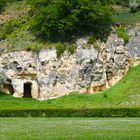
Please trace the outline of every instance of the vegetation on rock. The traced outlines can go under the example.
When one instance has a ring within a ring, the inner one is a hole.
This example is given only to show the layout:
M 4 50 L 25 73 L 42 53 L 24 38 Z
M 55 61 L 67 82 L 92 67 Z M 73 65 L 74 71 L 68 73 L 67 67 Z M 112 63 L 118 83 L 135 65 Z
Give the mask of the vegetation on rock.
M 118 36 L 119 37 L 123 39 L 126 44 L 129 40 L 129 37 L 124 28 L 122 27 L 119 28 L 118 29 L 117 27 L 116 32 Z

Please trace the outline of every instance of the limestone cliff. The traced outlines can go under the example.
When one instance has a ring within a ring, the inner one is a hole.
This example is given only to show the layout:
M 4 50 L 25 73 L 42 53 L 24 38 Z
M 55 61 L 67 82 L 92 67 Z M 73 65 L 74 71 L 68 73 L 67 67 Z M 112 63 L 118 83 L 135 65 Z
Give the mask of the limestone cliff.
M 66 95 L 72 92 L 87 93 L 91 94 L 101 92 L 117 83 L 121 79 L 131 66 L 135 65 L 140 64 L 140 33 L 138 27 L 134 28 L 130 27 L 127 30 L 130 38 L 129 43 L 125 45 L 123 39 L 118 38 L 118 36 L 114 34 L 110 35 L 106 43 L 100 42 L 98 45 L 100 49 L 98 49 L 93 45 L 89 45 L 86 38 L 82 38 L 76 41 L 77 48 L 74 54 L 70 55 L 66 50 L 61 58 L 57 58 L 56 50 L 52 48 L 53 49 L 43 49 L 36 53 L 23 51 L 18 51 L 1 54 L 0 59 L 0 90 L 6 93 L 11 94 L 16 97 L 30 97 L 30 95 L 26 95 L 31 93 L 31 97 L 41 100 L 46 100 L 56 98 L 61 96 Z

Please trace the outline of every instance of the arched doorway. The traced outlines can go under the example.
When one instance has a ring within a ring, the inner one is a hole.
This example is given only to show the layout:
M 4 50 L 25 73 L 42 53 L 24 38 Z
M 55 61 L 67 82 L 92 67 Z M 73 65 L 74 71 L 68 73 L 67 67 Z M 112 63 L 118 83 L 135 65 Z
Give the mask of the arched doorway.
M 24 92 L 22 93 L 24 93 L 23 97 L 26 98 L 32 98 L 32 93 L 31 95 L 32 89 L 32 83 L 28 82 L 27 82 L 25 83 L 24 84 Z

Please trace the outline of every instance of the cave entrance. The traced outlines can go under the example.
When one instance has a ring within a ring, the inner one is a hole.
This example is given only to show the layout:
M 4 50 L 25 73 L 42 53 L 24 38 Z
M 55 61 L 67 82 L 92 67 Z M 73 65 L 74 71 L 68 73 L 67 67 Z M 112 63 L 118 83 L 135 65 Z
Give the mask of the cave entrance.
M 26 83 L 24 83 L 24 93 L 23 97 L 26 98 L 32 98 L 32 93 L 31 95 L 32 89 L 32 83 L 28 82 Z
M 13 84 L 6 83 L 8 84 L 4 84 L 3 87 L 5 92 L 10 94 L 11 95 L 15 94 L 14 93 L 14 89 L 12 85 Z

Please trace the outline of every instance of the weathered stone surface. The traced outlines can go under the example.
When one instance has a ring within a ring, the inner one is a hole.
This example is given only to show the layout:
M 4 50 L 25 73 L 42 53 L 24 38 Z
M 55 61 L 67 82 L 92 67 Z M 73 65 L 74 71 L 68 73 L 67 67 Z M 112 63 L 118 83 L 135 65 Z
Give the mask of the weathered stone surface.
M 137 25 L 132 25 L 127 28 L 127 30 L 129 37 L 129 42 L 126 46 L 128 50 L 128 54 L 133 61 L 133 64 L 137 65 L 140 64 L 140 24 L 135 24 Z
M 137 30 L 128 29 L 128 33 L 130 36 L 130 41 L 125 47 L 123 39 L 118 38 L 117 35 L 111 34 L 108 39 L 106 43 L 98 42 L 99 48 L 101 49 L 97 49 L 92 45 L 87 44 L 87 38 L 82 38 L 76 41 L 77 48 L 74 54 L 70 55 L 66 50 L 60 59 L 57 58 L 56 51 L 55 49 L 43 49 L 36 53 L 23 51 L 17 52 L 5 53 L 0 56 L 0 87 L 1 91 L 11 94 L 16 97 L 24 97 L 26 89 L 24 88 L 29 88 L 31 96 L 39 100 L 46 100 L 56 98 L 65 95 L 69 94 L 70 92 L 89 93 L 93 94 L 103 91 L 116 83 L 120 80 L 130 67 L 130 62 L 132 66 L 138 63 L 138 57 L 140 61 L 140 47 L 139 34 Z M 24 85 L 28 85 L 27 87 Z

